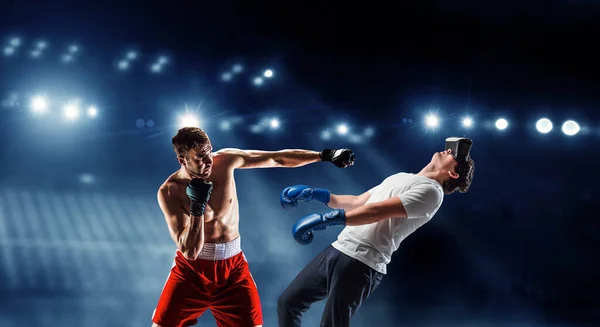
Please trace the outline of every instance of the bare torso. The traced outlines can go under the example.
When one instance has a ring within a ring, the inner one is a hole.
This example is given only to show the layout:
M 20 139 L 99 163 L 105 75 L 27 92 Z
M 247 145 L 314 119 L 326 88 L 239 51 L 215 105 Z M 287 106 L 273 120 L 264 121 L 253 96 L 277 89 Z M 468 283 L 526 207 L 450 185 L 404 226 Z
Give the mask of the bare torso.
M 213 183 L 213 187 L 212 192 L 204 213 L 204 242 L 209 243 L 222 243 L 231 241 L 235 239 L 239 236 L 239 208 L 233 169 L 217 154 L 215 154 L 212 171 L 208 180 Z M 186 187 L 190 180 L 180 169 L 168 178 L 165 182 L 171 190 L 170 196 L 175 197 L 180 204 L 180 210 L 182 210 L 186 219 L 185 224 L 189 223 L 190 201 L 185 191 Z

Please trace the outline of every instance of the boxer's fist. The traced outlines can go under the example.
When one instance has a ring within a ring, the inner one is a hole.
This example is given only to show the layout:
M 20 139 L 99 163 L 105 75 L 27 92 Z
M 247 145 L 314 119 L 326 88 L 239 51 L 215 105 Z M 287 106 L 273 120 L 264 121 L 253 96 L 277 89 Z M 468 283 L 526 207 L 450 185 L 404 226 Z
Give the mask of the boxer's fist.
M 194 178 L 189 183 L 186 188 L 186 193 L 190 199 L 190 215 L 193 216 L 199 217 L 203 215 L 207 202 L 209 201 L 212 190 L 212 183 L 203 180 L 198 178 Z
M 353 165 L 355 160 L 355 156 L 354 152 L 350 149 L 325 149 L 320 153 L 320 157 L 322 161 L 327 161 L 331 162 L 340 168 L 345 168 Z
M 292 233 L 294 238 L 299 244 L 306 245 L 310 243 L 314 240 L 314 236 L 313 231 L 318 230 L 323 230 L 332 225 L 345 225 L 346 218 L 345 217 L 345 211 L 342 209 L 338 209 L 325 214 L 317 214 L 317 213 L 308 215 L 301 218 L 296 222 L 292 228 Z
M 295 185 L 285 188 L 282 192 L 280 198 L 280 202 L 283 208 L 288 209 L 295 208 L 298 204 L 298 202 L 308 202 L 314 200 L 318 201 L 326 205 L 330 200 L 330 191 L 323 189 L 315 188 L 311 188 L 305 185 Z

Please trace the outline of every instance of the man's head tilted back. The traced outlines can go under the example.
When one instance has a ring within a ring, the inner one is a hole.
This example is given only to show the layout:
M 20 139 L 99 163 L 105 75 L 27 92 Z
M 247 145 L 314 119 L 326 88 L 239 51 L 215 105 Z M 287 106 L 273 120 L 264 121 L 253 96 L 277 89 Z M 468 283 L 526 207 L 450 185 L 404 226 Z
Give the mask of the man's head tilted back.
M 443 182 L 443 188 L 446 195 L 451 194 L 458 190 L 461 193 L 466 193 L 470 187 L 473 177 L 475 169 L 474 166 L 474 162 L 470 156 L 470 152 L 473 144 L 472 140 L 464 137 L 450 137 L 445 140 L 445 150 L 450 152 L 456 161 L 455 172 L 458 175 L 457 178 L 450 177 Z

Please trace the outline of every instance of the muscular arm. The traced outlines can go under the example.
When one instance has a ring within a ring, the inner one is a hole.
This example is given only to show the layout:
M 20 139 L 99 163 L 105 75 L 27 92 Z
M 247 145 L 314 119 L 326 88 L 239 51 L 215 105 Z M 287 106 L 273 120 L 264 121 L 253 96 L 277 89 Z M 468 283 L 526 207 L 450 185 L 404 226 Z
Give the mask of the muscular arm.
M 329 203 L 326 204 L 331 208 L 342 209 L 348 211 L 364 205 L 370 197 L 370 192 L 366 192 L 358 196 L 350 195 L 341 195 L 331 194 Z
M 299 167 L 321 161 L 320 156 L 320 152 L 300 149 L 290 149 L 275 151 L 245 150 L 235 149 L 227 148 L 229 149 L 222 149 L 216 152 L 219 156 L 223 156 L 226 160 L 230 162 L 234 168 L 244 169 L 257 168 L 272 168 L 279 167 L 292 168 Z
M 173 186 L 164 186 L 159 189 L 157 197 L 159 205 L 164 214 L 171 237 L 176 244 L 178 249 L 186 259 L 191 260 L 196 259 L 204 244 L 204 218 L 200 217 L 190 216 L 185 213 L 179 202 L 179 190 Z
M 392 197 L 392 198 L 382 201 L 361 206 L 346 212 L 346 225 L 351 226 L 364 225 L 374 223 L 384 219 L 395 218 L 406 218 L 407 216 L 406 210 L 399 197 Z

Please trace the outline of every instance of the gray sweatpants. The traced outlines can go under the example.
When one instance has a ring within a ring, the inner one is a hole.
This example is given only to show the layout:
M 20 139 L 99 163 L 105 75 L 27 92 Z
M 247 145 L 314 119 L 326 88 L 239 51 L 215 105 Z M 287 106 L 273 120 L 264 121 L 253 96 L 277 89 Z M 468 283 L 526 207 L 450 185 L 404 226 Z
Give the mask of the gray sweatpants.
M 301 326 L 301 314 L 310 308 L 311 304 L 326 298 L 327 300 L 321 321 L 320 327 L 345 327 L 350 326 L 350 319 L 357 311 L 360 306 L 378 286 L 382 279 L 383 275 L 361 262 L 342 253 L 330 245 L 312 260 L 297 276 L 290 284 L 278 299 L 278 318 L 280 327 L 296 327 Z

